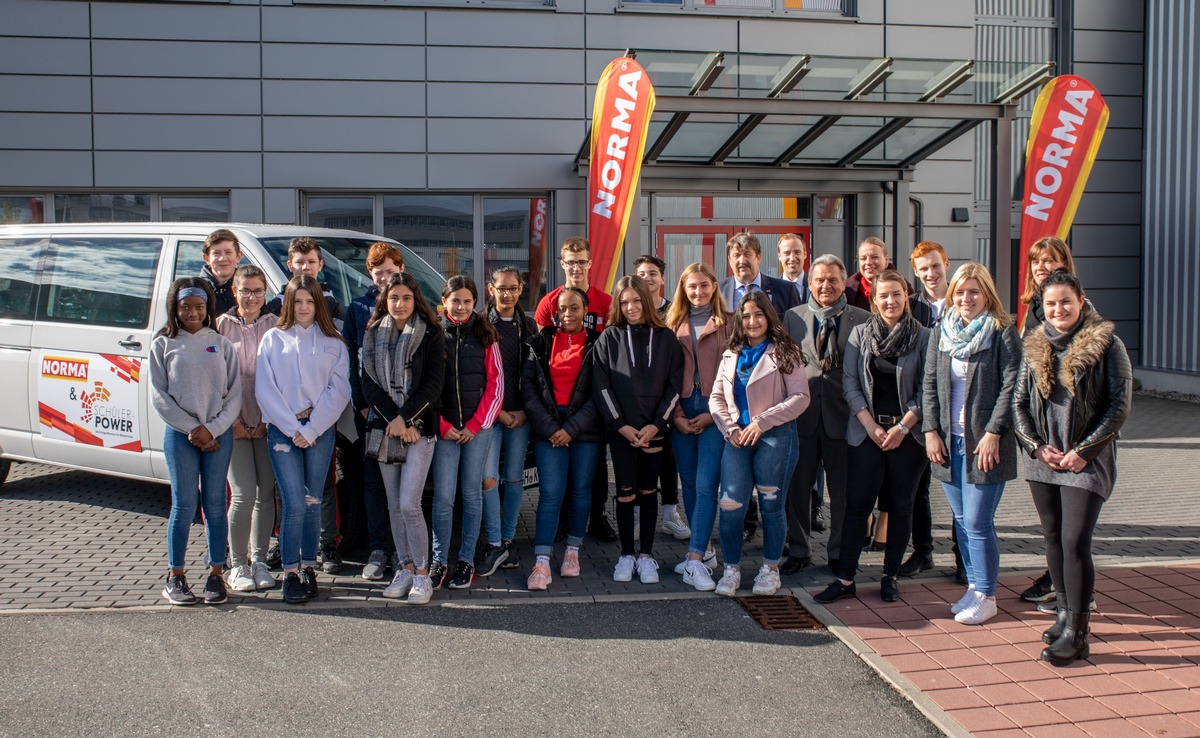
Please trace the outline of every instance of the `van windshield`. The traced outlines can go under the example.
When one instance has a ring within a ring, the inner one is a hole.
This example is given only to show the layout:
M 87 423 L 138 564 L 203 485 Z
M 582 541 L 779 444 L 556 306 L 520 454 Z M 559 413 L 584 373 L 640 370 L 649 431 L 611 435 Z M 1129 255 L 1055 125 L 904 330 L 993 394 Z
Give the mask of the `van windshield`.
M 366 257 L 370 247 L 378 239 L 367 239 L 318 236 L 314 238 L 321 246 L 324 266 L 319 279 L 330 288 L 338 302 L 344 306 L 354 299 L 365 294 L 373 284 L 366 270 Z M 440 305 L 442 288 L 446 282 L 434 269 L 407 247 L 399 244 L 405 263 L 405 271 L 413 275 L 419 283 L 424 296 L 431 306 Z M 286 275 L 290 273 L 287 267 L 287 252 L 291 237 L 259 237 L 259 240 Z

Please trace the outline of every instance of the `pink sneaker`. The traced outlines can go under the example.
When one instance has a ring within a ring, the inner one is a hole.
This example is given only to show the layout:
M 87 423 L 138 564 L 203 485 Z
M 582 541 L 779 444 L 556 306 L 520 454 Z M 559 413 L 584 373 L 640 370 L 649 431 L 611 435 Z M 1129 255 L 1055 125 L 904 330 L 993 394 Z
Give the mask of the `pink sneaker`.
M 560 571 L 561 577 L 576 577 L 580 576 L 580 564 L 577 550 L 573 550 L 568 548 L 563 559 Z
M 540 562 L 535 564 L 533 569 L 527 580 L 527 588 L 532 591 L 544 591 L 552 581 L 551 573 L 548 565 Z

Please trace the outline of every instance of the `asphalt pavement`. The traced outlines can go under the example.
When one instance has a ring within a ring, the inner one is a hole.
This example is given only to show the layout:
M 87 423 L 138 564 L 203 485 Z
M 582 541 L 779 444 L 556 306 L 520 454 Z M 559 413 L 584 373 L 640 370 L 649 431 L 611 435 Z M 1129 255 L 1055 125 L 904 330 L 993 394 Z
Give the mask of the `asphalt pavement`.
M 435 608 L 268 609 L 253 607 L 160 612 L 84 613 L 0 617 L 0 736 L 182 734 L 288 736 L 386 735 L 853 736 L 940 736 L 919 711 L 827 631 L 763 631 L 735 602 L 714 599 L 577 605 L 455 603 Z

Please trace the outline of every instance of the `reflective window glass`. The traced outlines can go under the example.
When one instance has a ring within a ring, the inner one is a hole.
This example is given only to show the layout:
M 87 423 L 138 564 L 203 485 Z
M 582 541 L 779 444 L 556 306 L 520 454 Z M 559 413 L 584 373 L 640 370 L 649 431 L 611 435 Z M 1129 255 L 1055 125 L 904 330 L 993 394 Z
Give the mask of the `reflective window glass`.
M 107 194 L 56 194 L 54 198 L 55 208 L 55 222 L 147 222 L 151 220 L 150 205 L 151 195 Z
M 388 195 L 383 198 L 383 235 L 404 243 L 444 276 L 459 274 L 474 275 L 474 242 L 473 195 Z
M 321 197 L 308 197 L 308 225 L 318 227 L 347 229 L 370 233 L 374 232 L 373 213 L 374 198 L 370 196 L 342 197 Z
M 25 197 L 21 196 L 1 196 L 0 201 L 0 225 L 13 224 L 41 223 L 45 221 L 45 198 L 36 196 Z
M 37 313 L 37 320 L 114 326 L 148 327 L 151 302 L 157 264 L 163 243 L 161 239 L 127 237 L 56 239 L 51 244 L 42 274 Z
M 0 319 L 32 320 L 34 316 L 38 292 L 37 264 L 46 240 L 38 239 L 0 239 Z
M 161 201 L 161 220 L 165 222 L 228 222 L 230 218 L 228 196 L 162 196 Z
M 522 309 L 531 313 L 546 290 L 547 268 L 547 243 L 550 222 L 547 197 L 521 198 L 489 198 L 484 198 L 483 211 L 485 279 L 489 281 L 492 269 L 501 266 L 516 266 L 521 272 L 524 285 L 521 301 Z

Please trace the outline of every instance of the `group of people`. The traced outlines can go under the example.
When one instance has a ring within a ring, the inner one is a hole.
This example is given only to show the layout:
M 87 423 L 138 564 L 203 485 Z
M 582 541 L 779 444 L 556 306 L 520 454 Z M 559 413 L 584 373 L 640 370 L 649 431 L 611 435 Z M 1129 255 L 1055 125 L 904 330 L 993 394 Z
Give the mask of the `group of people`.
M 855 275 L 833 254 L 808 259 L 803 237 L 786 233 L 779 242 L 781 277 L 765 275 L 758 237 L 744 231 L 726 244 L 730 278 L 699 262 L 683 267 L 671 299 L 663 297 L 666 264 L 648 255 L 607 294 L 589 284 L 590 246 L 583 237 L 565 239 L 560 254 L 565 284 L 543 296 L 531 320 L 521 309 L 522 274 L 511 266 L 492 271 L 483 310 L 474 280 L 453 275 L 442 290 L 442 315 L 429 305 L 392 244 L 372 245 L 365 265 L 376 287 L 350 305 L 339 331 L 315 273 L 296 273 L 277 302 L 265 305 L 265 277 L 252 265 L 231 271 L 241 253 L 233 233 L 218 230 L 205 244 L 206 278 L 180 278 L 172 288 L 168 317 L 150 355 L 154 405 L 168 425 L 165 447 L 173 488 L 165 598 L 178 605 L 196 602 L 182 570 L 188 525 L 199 503 L 205 511 L 210 568 L 203 601 L 225 602 L 226 539 L 236 591 L 275 586 L 265 553 L 275 523 L 272 484 L 278 484 L 282 510 L 278 536 L 285 602 L 313 597 L 335 423 L 348 402 L 353 406 L 368 470 L 364 483 L 370 556 L 361 576 L 376 581 L 393 569 L 382 595 L 424 604 L 438 587 L 463 588 L 503 567 L 521 566 L 515 538 L 527 446 L 532 443 L 539 479 L 529 590 L 546 590 L 553 582 L 556 542 L 565 539 L 557 575 L 578 577 L 585 534 L 612 540 L 605 510 L 610 459 L 615 479 L 615 581 L 659 582 L 653 541 L 660 530 L 689 540 L 687 556 L 674 569 L 690 587 L 731 597 L 741 588 L 747 526 L 761 524 L 763 553 L 751 589 L 757 596 L 777 593 L 782 576 L 813 565 L 813 528 L 824 493 L 829 499 L 828 563 L 836 579 L 814 599 L 826 604 L 855 594 L 861 552 L 874 543 L 885 549 L 880 598 L 899 599 L 898 579 L 933 565 L 929 478 L 938 478 L 950 504 L 966 590 L 950 610 L 959 623 L 980 624 L 995 616 L 999 552 L 994 516 L 1006 482 L 1016 477 L 1019 446 L 1044 532 L 1058 609 L 1042 658 L 1059 665 L 1087 656 L 1088 607 L 1092 596 L 1091 532 L 1116 477 L 1115 438 L 1129 410 L 1132 374 L 1124 346 L 1086 298 L 1065 243 L 1052 237 L 1033 244 L 1023 301 L 1028 305 L 1023 331 L 1014 326 L 984 265 L 965 263 L 947 280 L 948 258 L 939 244 L 922 241 L 910 255 L 918 289 L 894 269 L 879 238 L 862 241 Z M 420 504 L 431 466 L 434 490 L 431 527 Z M 456 498 L 463 507 L 456 556 L 450 556 Z M 292 249 L 311 255 L 312 239 L 295 239 Z M 228 475 L 233 499 L 226 519 L 224 490 Z M 724 560 L 719 581 L 715 537 Z M 223 310 L 222 289 L 236 301 Z

